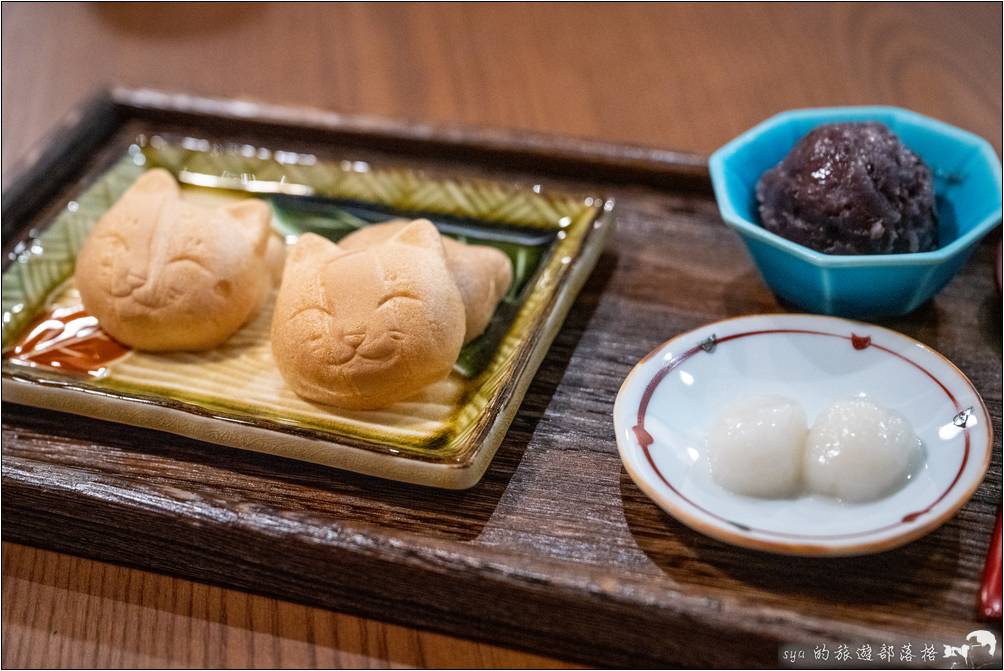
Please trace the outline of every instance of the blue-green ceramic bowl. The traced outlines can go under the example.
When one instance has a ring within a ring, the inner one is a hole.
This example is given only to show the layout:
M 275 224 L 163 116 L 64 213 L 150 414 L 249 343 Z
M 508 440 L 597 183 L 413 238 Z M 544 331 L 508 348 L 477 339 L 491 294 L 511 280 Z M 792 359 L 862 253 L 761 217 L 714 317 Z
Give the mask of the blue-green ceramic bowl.
M 810 311 L 865 319 L 903 315 L 917 308 L 949 282 L 968 258 L 977 243 L 1001 222 L 1002 208 L 1001 164 L 992 147 L 979 136 L 911 111 L 892 107 L 872 106 L 807 109 L 784 112 L 768 119 L 719 149 L 710 158 L 710 173 L 722 218 L 741 235 L 765 281 L 777 295 Z M 931 252 L 881 255 L 827 255 L 768 232 L 760 225 L 755 190 L 759 177 L 783 159 L 799 139 L 820 124 L 850 121 L 878 121 L 886 124 L 912 150 L 924 160 L 934 173 L 941 248 Z

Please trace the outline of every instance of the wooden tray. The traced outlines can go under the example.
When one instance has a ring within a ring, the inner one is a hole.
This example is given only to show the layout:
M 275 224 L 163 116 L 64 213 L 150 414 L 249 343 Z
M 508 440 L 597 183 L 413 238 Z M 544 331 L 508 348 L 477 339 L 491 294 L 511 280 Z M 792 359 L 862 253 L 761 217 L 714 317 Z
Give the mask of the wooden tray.
M 970 503 L 940 531 L 898 550 L 866 558 L 832 560 L 792 559 L 742 550 L 699 536 L 663 513 L 636 488 L 620 464 L 610 414 L 617 388 L 632 365 L 660 342 L 683 330 L 726 316 L 782 310 L 759 280 L 739 240 L 720 222 L 700 156 L 506 132 L 408 126 L 326 113 L 119 89 L 94 101 L 55 135 L 3 195 L 4 258 L 35 222 L 43 221 L 62 194 L 103 165 L 102 150 L 123 133 L 164 128 L 313 149 L 375 163 L 425 167 L 466 176 L 490 176 L 612 195 L 618 202 L 617 229 L 544 361 L 485 479 L 469 491 L 438 491 L 225 448 L 165 434 L 3 403 L 3 538 L 510 645 L 591 663 L 620 665 L 775 666 L 779 644 L 928 638 L 957 645 L 970 630 L 989 626 L 974 619 L 978 581 L 1001 496 L 1001 313 L 992 264 L 997 236 L 982 244 L 963 272 L 933 301 L 910 316 L 885 323 L 935 347 L 959 365 L 983 394 L 997 428 L 991 472 Z

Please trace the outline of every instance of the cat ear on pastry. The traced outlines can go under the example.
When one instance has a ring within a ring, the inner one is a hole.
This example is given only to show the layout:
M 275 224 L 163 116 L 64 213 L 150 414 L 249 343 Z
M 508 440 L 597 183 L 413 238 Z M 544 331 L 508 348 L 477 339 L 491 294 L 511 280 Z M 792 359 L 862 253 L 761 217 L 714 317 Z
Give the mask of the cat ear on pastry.
M 321 256 L 329 257 L 339 255 L 342 251 L 335 243 L 319 235 L 312 233 L 307 233 L 300 236 L 295 244 L 289 252 L 287 258 L 287 263 L 295 264 Z
M 435 251 L 445 258 L 445 254 L 441 237 L 435 226 L 429 221 L 425 219 L 417 219 L 404 227 L 389 240 L 389 242 L 404 245 L 410 245 Z
M 493 280 L 500 296 L 508 292 L 512 284 L 513 278 L 513 271 L 512 264 L 508 256 L 504 253 L 496 249 L 492 249 L 492 252 L 497 252 L 486 259 L 485 266 L 491 269 Z
M 235 219 L 241 224 L 240 229 L 252 245 L 256 254 L 264 254 L 271 231 L 271 219 L 272 215 L 271 208 L 266 202 L 255 198 L 251 198 L 223 207 L 224 211 L 231 217 Z
M 180 189 L 172 174 L 160 167 L 143 172 L 128 188 L 125 192 L 96 223 L 95 230 L 100 232 L 109 229 L 129 230 L 144 227 L 150 217 L 164 216 L 164 212 L 173 212 L 180 197 Z
M 156 168 L 147 171 L 142 174 L 130 188 L 130 191 L 135 191 L 143 193 L 154 193 L 179 194 L 179 187 L 177 182 L 171 173 L 164 169 L 160 168 Z

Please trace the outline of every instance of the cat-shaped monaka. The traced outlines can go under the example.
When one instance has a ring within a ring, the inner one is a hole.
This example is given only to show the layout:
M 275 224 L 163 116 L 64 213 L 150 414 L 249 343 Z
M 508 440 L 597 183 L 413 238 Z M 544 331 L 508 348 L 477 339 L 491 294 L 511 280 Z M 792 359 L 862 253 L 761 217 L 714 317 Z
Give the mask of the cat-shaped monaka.
M 155 169 L 145 172 L 97 222 L 77 256 L 74 278 L 85 309 L 97 318 L 102 328 L 113 338 L 136 349 L 154 351 L 210 349 L 222 343 L 252 317 L 268 295 L 271 277 L 267 253 L 270 243 L 271 208 L 261 200 L 250 199 L 214 208 L 206 208 L 183 201 L 176 180 L 165 170 Z
M 277 367 L 287 383 L 302 398 L 347 409 L 377 409 L 405 399 L 449 374 L 465 340 L 465 309 L 461 294 L 448 268 L 441 238 L 435 227 L 427 221 L 416 221 L 403 227 L 383 243 L 350 252 L 320 236 L 308 233 L 302 236 L 290 251 L 276 302 L 271 331 L 272 350 Z
M 510 288 L 513 278 L 512 265 L 508 256 L 500 250 L 490 246 L 468 244 L 443 236 L 442 240 L 448 266 L 464 300 L 466 320 L 464 344 L 475 339 L 485 331 L 500 301 Z M 393 220 L 387 222 L 365 226 L 340 240 L 338 247 L 349 250 L 362 249 L 387 241 L 411 222 L 404 220 Z

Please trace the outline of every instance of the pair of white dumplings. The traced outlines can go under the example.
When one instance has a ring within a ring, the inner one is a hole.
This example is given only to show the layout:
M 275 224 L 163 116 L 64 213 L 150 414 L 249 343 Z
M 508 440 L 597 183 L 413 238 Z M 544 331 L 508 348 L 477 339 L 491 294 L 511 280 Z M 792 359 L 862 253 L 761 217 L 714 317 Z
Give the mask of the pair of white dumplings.
M 836 401 L 823 411 L 809 430 L 803 409 L 793 401 L 779 396 L 759 396 L 739 401 L 727 409 L 713 424 L 707 437 L 712 476 L 717 483 L 738 494 L 768 498 L 784 498 L 805 491 L 855 502 L 872 500 L 889 494 L 907 481 L 922 459 L 922 444 L 904 417 L 863 398 Z

